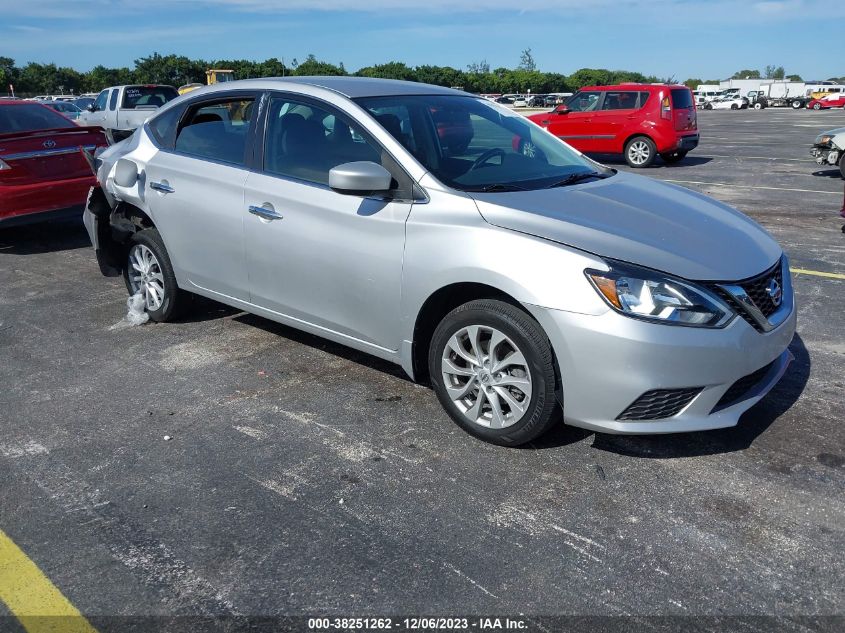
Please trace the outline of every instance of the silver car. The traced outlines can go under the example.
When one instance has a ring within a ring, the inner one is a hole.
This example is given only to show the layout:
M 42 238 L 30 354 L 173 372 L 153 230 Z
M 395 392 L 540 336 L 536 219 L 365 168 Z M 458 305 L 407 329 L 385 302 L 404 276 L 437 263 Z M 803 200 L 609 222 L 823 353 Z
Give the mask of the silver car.
M 178 317 L 193 292 L 398 363 L 414 380 L 429 381 L 446 411 L 465 430 L 487 441 L 513 446 L 532 441 L 558 421 L 608 433 L 666 433 L 730 427 L 773 387 L 787 369 L 796 320 L 789 266 L 781 247 L 758 224 L 729 206 L 689 190 L 602 167 L 511 110 L 467 93 L 422 84 L 361 78 L 301 77 L 239 81 L 200 89 L 171 102 L 132 136 L 99 156 L 98 187 L 93 190 L 84 217 L 104 275 L 123 275 L 130 293 L 142 293 L 151 319 L 164 322 Z M 531 157 L 517 151 L 526 140 L 537 149 Z

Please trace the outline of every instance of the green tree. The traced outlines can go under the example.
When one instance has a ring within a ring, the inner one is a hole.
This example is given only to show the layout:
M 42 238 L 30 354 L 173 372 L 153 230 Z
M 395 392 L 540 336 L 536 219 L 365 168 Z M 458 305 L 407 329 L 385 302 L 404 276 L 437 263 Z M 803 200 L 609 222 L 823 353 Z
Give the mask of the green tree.
M 585 86 L 598 85 L 609 85 L 614 83 L 614 75 L 609 70 L 603 69 L 599 69 L 581 68 L 568 77 L 568 83 L 573 90 L 579 89 Z
M 531 72 L 536 70 L 536 64 L 532 53 L 532 49 L 529 47 L 521 52 L 519 65 L 517 69 Z
M 305 61 L 295 66 L 294 74 L 300 76 L 333 75 L 345 75 L 347 74 L 344 68 L 317 59 L 314 54 L 309 54 Z
M 801 76 L 797 74 L 790 74 L 785 77 L 786 80 L 796 82 L 802 82 L 803 80 Z
M 684 84 L 691 89 L 695 90 L 699 84 L 700 85 L 705 82 L 698 78 L 690 78 L 685 81 L 684 80 Z
M 9 83 L 14 85 L 17 81 L 18 75 L 18 69 L 16 68 L 14 59 L 0 56 L 0 93 L 5 93 L 9 88 Z
M 362 77 L 372 77 L 401 80 L 413 81 L 417 80 L 415 70 L 400 62 L 388 62 L 388 63 L 362 68 L 355 74 Z
M 783 66 L 766 65 L 764 73 L 766 79 L 783 79 L 785 75 L 785 70 Z
M 738 71 L 732 75 L 731 79 L 761 79 L 761 74 L 759 70 L 754 70 L 747 69 Z
M 184 56 L 170 55 L 163 56 L 156 52 L 150 56 L 135 60 L 135 80 L 141 83 L 160 83 L 178 86 L 190 83 L 206 83 L 205 71 L 211 67 L 205 60 L 192 60 Z

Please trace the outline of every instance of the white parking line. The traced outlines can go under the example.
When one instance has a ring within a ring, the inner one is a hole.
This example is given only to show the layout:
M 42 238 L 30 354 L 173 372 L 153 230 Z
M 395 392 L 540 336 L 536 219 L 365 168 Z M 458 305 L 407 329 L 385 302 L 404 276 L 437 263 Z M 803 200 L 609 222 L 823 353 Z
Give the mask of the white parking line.
M 680 184 L 690 184 L 712 186 L 719 186 L 744 189 L 757 189 L 764 190 L 787 191 L 825 194 L 841 196 L 843 194 L 839 192 L 822 191 L 806 189 L 762 186 L 755 186 L 738 184 L 714 182 L 694 181 L 667 179 L 661 179 L 665 181 Z

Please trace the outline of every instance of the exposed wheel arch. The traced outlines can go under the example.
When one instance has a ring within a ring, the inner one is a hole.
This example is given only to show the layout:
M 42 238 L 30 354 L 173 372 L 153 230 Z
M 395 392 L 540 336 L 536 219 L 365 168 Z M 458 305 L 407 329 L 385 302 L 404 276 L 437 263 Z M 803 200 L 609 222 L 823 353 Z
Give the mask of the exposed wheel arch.
M 429 383 L 428 354 L 434 332 L 440 322 L 447 314 L 460 305 L 477 299 L 496 299 L 513 305 L 526 313 L 532 320 L 536 320 L 521 304 L 517 299 L 503 291 L 487 284 L 471 282 L 459 282 L 442 287 L 430 295 L 423 304 L 416 317 L 413 334 L 412 357 L 411 362 L 415 381 L 419 383 Z M 553 361 L 558 385 L 555 395 L 559 403 L 563 403 L 562 383 L 559 363 L 552 348 Z

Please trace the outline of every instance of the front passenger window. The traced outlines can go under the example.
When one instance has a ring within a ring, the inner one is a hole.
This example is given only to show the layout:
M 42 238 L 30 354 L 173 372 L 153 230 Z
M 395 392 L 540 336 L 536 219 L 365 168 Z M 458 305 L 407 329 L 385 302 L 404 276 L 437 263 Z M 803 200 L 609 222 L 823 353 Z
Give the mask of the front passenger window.
M 250 99 L 232 99 L 213 102 L 206 102 L 189 110 L 178 133 L 174 149 L 178 152 L 194 156 L 237 165 L 245 164 L 246 141 L 251 122 L 254 100 Z

